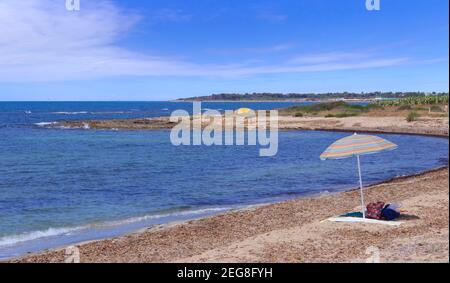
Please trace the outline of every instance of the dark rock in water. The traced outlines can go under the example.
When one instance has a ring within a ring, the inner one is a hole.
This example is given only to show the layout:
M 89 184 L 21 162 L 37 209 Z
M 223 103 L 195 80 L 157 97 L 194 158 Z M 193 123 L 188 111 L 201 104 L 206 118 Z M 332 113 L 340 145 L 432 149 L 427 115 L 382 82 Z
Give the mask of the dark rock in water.
M 59 125 L 68 128 L 85 128 L 84 125 L 88 124 L 90 129 L 127 129 L 134 130 L 157 129 L 168 129 L 173 127 L 175 123 L 171 122 L 168 117 L 161 117 L 159 118 L 151 118 L 129 119 L 101 120 L 91 121 L 68 121 L 58 122 Z

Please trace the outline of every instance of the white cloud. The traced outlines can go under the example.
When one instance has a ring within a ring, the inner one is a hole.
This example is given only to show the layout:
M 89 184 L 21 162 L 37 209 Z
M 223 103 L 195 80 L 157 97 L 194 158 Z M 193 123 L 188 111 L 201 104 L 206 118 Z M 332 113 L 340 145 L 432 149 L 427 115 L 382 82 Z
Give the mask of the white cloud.
M 331 52 L 327 53 L 306 54 L 289 59 L 289 63 L 294 64 L 317 64 L 334 62 L 345 61 L 349 62 L 350 61 L 360 60 L 369 58 L 373 56 L 372 52 Z
M 218 69 L 218 75 L 232 77 L 249 75 L 279 73 L 291 73 L 314 72 L 333 71 L 359 69 L 376 68 L 399 65 L 407 63 L 409 60 L 406 58 L 398 58 L 396 59 L 372 59 L 361 61 L 346 62 L 342 61 L 336 62 L 329 62 L 317 64 L 295 65 L 285 64 L 258 66 L 254 67 L 252 66 L 237 66 L 226 68 Z
M 249 54 L 247 53 L 256 54 L 275 53 L 282 52 L 293 49 L 295 45 L 291 44 L 278 44 L 276 45 L 260 47 L 255 47 L 233 48 L 224 48 L 220 49 L 208 50 L 208 53 L 216 55 L 221 55 L 223 56 L 230 55 Z
M 290 60 L 271 65 L 257 65 L 250 60 L 246 64 L 207 65 L 138 53 L 118 47 L 116 43 L 121 36 L 131 29 L 141 16 L 128 11 L 121 10 L 110 1 L 81 1 L 81 12 L 70 12 L 65 9 L 65 0 L 0 0 L 0 82 L 63 81 L 125 76 L 178 76 L 231 77 L 272 73 L 309 72 L 381 67 L 405 63 L 406 59 L 398 58 L 394 59 L 356 58 L 344 53 L 328 54 L 319 54 L 297 57 Z M 177 10 L 158 14 L 163 19 L 174 21 L 185 21 L 187 16 Z M 254 49 L 268 51 L 282 51 L 290 47 L 283 45 Z

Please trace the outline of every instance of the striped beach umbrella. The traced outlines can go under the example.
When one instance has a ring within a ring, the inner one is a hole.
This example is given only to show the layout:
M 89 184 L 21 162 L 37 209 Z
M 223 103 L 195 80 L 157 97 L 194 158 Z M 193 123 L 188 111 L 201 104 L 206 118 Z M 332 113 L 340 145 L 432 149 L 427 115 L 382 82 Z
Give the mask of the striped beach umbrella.
M 322 160 L 331 159 L 340 159 L 352 157 L 356 157 L 357 159 L 359 179 L 361 193 L 361 197 L 362 209 L 363 216 L 365 219 L 365 208 L 363 190 L 363 185 L 361 172 L 360 157 L 362 155 L 372 154 L 387 150 L 392 150 L 397 148 L 397 145 L 385 139 L 376 136 L 366 135 L 360 135 L 355 133 L 354 135 L 346 137 L 336 141 L 323 152 L 320 157 Z

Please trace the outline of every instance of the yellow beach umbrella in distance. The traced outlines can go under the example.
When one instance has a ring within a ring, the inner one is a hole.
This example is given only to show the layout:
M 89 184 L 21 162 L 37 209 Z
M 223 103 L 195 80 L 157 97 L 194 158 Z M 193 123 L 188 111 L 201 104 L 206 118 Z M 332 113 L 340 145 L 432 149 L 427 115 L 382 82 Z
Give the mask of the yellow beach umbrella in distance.
M 340 159 L 352 157 L 356 157 L 357 159 L 361 198 L 363 218 L 365 218 L 365 207 L 363 191 L 363 185 L 361 173 L 360 156 L 363 155 L 372 154 L 387 150 L 392 150 L 397 148 L 397 145 L 385 139 L 376 136 L 355 134 L 354 135 L 343 138 L 336 141 L 323 152 L 320 157 L 322 160 L 331 159 Z
M 235 112 L 235 114 L 242 115 L 244 115 L 250 113 L 250 111 L 253 111 L 249 108 L 239 108 L 241 109 L 237 109 Z
M 255 111 L 249 108 L 241 108 L 234 111 L 235 115 L 238 115 L 243 117 L 250 118 L 255 117 L 256 115 Z

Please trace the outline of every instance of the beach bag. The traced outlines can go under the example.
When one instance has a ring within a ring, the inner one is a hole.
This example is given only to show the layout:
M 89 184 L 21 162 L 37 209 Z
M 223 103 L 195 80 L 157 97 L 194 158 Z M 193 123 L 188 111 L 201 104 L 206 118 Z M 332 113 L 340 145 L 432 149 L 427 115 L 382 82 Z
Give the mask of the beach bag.
M 382 210 L 384 209 L 385 205 L 385 203 L 383 202 L 379 202 L 375 203 L 371 203 L 367 205 L 367 212 L 366 214 L 367 218 L 379 220 L 383 219 L 382 218 Z
M 382 216 L 384 219 L 389 221 L 397 219 L 399 216 L 400 218 L 400 212 L 395 209 L 397 208 L 393 205 L 389 204 L 385 206 L 385 207 L 382 211 Z

